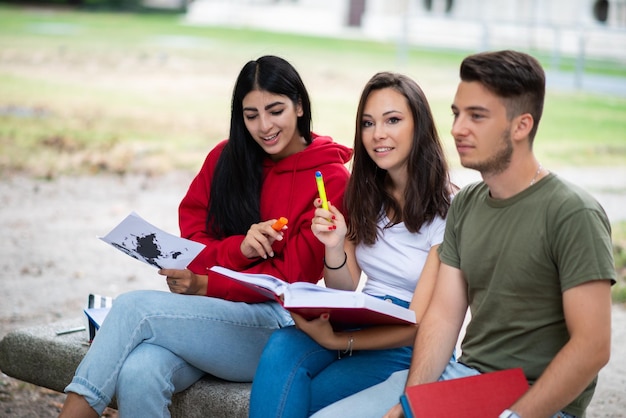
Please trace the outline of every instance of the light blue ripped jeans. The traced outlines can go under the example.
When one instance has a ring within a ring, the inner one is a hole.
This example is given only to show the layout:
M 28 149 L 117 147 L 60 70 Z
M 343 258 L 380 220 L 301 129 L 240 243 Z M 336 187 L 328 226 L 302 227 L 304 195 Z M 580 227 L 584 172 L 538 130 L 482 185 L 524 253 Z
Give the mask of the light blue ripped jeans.
M 347 418 L 380 418 L 395 405 L 399 403 L 399 398 L 403 394 L 408 374 L 408 370 L 402 370 L 394 373 L 385 381 L 334 403 L 322 409 L 310 417 L 313 418 L 334 418 L 338 417 Z M 472 376 L 480 374 L 480 372 L 461 363 L 451 360 L 438 380 L 449 380 L 457 378 Z M 561 411 L 551 418 L 576 418 L 576 417 Z
M 118 297 L 82 362 L 79 366 L 71 383 L 65 388 L 65 392 L 74 392 L 83 396 L 100 415 L 115 395 L 121 418 L 148 417 L 168 417 L 172 394 L 184 390 L 207 373 L 229 381 L 248 382 L 252 380 L 265 343 L 274 330 L 294 324 L 290 315 L 276 302 L 250 304 L 200 296 L 183 295 L 150 290 L 130 292 Z

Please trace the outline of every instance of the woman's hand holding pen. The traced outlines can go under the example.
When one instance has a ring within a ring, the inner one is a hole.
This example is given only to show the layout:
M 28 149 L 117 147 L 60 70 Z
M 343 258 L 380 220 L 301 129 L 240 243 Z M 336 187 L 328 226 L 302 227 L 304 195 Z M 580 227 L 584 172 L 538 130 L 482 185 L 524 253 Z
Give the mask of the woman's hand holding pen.
M 316 209 L 312 220 L 311 229 L 315 236 L 327 247 L 341 249 L 343 255 L 343 245 L 347 230 L 347 226 L 344 217 L 336 207 L 329 202 L 329 210 L 323 209 L 321 199 L 317 198 L 314 202 Z
M 204 295 L 206 294 L 208 277 L 205 275 L 198 275 L 187 269 L 161 269 L 157 272 L 161 275 L 166 276 L 166 282 L 171 292 L 181 294 Z
M 257 224 L 253 224 L 248 231 L 240 247 L 242 254 L 248 258 L 253 258 L 260 257 L 264 259 L 275 256 L 271 245 L 276 241 L 279 241 L 283 239 L 283 231 L 277 231 L 272 228 L 272 226 L 276 221 L 276 219 L 265 221 Z M 287 226 L 283 226 L 283 230 L 287 228 Z
M 354 290 L 357 288 L 361 272 L 359 266 L 354 260 L 354 244 L 346 240 L 347 225 L 344 217 L 338 209 L 329 202 L 327 210 L 323 208 L 320 199 L 316 199 L 314 203 L 316 207 L 314 219 L 312 219 L 311 230 L 320 242 L 325 245 L 324 264 L 324 279 L 327 287 L 348 290 Z

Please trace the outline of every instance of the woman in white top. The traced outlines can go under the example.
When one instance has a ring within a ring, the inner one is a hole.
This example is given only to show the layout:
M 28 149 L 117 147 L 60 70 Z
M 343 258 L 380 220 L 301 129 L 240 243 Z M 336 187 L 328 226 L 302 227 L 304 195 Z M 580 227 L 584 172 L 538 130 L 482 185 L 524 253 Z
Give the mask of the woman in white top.
M 345 195 L 346 219 L 330 201 L 328 211 L 322 208 L 318 198 L 315 203 L 317 207 L 311 228 L 319 240 L 325 244 L 324 276 L 327 287 L 356 290 L 362 271 L 367 277 L 363 292 L 414 310 L 418 324 L 430 300 L 439 266 L 437 248 L 442 241 L 452 190 L 446 161 L 428 102 L 420 87 L 410 78 L 400 74 L 384 72 L 376 74 L 367 84 L 362 93 L 357 114 L 352 173 Z M 356 330 L 335 331 L 330 324 L 328 313 L 310 322 L 293 314 L 296 326 L 284 328 L 273 333 L 265 348 L 253 382 L 249 417 L 306 417 L 329 404 L 385 380 L 392 373 L 409 367 L 417 325 L 372 326 Z

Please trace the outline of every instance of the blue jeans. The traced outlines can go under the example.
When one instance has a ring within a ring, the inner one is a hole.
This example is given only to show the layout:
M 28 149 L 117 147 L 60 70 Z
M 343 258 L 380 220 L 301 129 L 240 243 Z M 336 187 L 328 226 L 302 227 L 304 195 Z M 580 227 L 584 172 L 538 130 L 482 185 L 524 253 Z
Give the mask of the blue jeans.
M 277 302 L 250 304 L 200 296 L 183 295 L 157 291 L 137 291 L 124 294 L 117 298 L 85 357 L 80 364 L 71 383 L 65 388 L 65 392 L 74 392 L 83 396 L 99 415 L 116 395 L 120 417 L 168 417 L 172 394 L 184 390 L 206 373 L 231 381 L 252 381 L 263 347 L 271 334 L 276 329 L 293 324 L 291 317 Z
M 306 417 L 320 409 L 347 396 L 383 381 L 394 371 L 408 368 L 411 360 L 412 348 L 406 347 L 384 350 L 372 350 L 354 351 L 352 356 L 343 356 L 339 360 L 337 350 L 328 350 L 320 345 L 303 332 L 293 327 L 287 327 L 274 332 L 267 344 L 260 361 L 253 381 L 250 405 L 250 418 L 297 417 Z M 400 301 L 403 305 L 408 306 L 408 302 Z
M 310 418 L 333 418 L 337 417 L 348 418 L 378 418 L 382 416 L 390 409 L 399 402 L 399 398 L 403 394 L 408 374 L 408 370 L 403 370 L 394 373 L 385 381 L 337 402 L 321 410 Z M 456 362 L 453 357 L 446 367 L 446 368 L 438 380 L 449 380 L 457 378 L 472 376 L 480 374 L 480 372 L 461 363 Z M 577 418 L 572 415 L 560 411 L 551 418 Z

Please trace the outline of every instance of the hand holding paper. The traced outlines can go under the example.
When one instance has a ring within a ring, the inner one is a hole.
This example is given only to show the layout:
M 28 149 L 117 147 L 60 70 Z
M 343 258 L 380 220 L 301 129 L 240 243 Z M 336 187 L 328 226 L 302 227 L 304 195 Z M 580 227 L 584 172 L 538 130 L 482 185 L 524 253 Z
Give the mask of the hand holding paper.
M 185 269 L 198 254 L 204 249 L 205 245 L 166 232 L 147 222 L 133 211 L 106 236 L 99 238 L 121 251 L 138 260 L 158 268 Z

